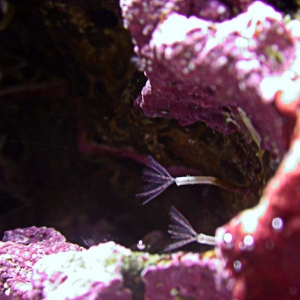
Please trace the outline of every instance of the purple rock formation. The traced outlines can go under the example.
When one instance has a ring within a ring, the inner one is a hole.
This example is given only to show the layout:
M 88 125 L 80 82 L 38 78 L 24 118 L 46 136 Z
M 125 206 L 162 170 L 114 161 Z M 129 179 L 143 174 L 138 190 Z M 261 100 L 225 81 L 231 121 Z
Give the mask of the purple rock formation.
M 50 254 L 69 251 L 83 251 L 80 246 L 69 243 L 66 242 L 64 237 L 58 232 L 51 228 L 41 227 L 43 228 L 30 227 L 21 229 L 20 228 L 6 232 L 4 236 L 4 242 L 0 242 L 0 294 L 11 295 L 15 297 L 26 297 L 27 292 L 31 290 L 31 282 L 33 271 L 33 265 L 43 257 Z M 42 240 L 44 236 L 46 240 Z
M 293 141 L 289 150 L 276 173 L 265 189 L 260 204 L 249 210 L 243 211 L 235 218 L 217 230 L 218 248 L 225 266 L 236 280 L 236 284 L 233 289 L 233 298 L 241 300 L 260 299 L 272 300 L 291 299 L 299 299 L 300 283 L 300 263 L 299 259 L 300 233 L 299 219 L 300 213 L 300 191 L 299 187 L 300 177 L 300 117 L 298 117 Z
M 61 242 L 65 242 L 66 240 L 64 236 L 62 235 L 57 231 L 52 228 L 42 227 L 37 228 L 39 227 L 32 226 L 32 227 L 23 228 L 19 228 L 12 230 L 6 231 L 2 239 L 3 242 L 7 242 L 9 241 L 14 242 L 20 244 L 28 245 L 32 243 L 36 243 L 42 241 L 44 242 L 49 241 L 49 243 Z
M 259 206 L 244 212 L 218 231 L 218 248 L 221 259 L 196 254 L 152 255 L 132 252 L 111 242 L 84 251 L 78 246 L 66 242 L 64 237 L 53 229 L 32 227 L 5 232 L 4 242 L 0 242 L 0 292 L 22 298 L 87 299 L 159 299 L 189 298 L 200 299 L 231 299 L 231 292 L 238 299 L 269 299 L 298 298 L 299 284 L 299 198 L 299 122 L 291 149 L 276 176 L 269 185 Z M 247 139 L 257 144 L 259 150 L 268 149 L 273 152 L 274 157 L 280 158 L 287 148 L 289 136 L 285 136 L 282 112 L 287 111 L 295 119 L 299 103 L 299 89 L 296 45 L 299 35 L 290 25 L 283 22 L 281 15 L 265 4 L 257 2 L 248 7 L 237 0 L 231 1 L 246 11 L 233 18 L 230 9 L 220 1 L 205 1 L 199 2 L 176 0 L 172 1 L 160 0 L 154 1 L 126 0 L 122 2 L 125 24 L 133 34 L 141 65 L 149 79 L 140 99 L 136 102 L 148 116 L 175 117 L 183 126 L 200 120 L 206 122 L 209 126 L 226 134 L 236 131 L 242 132 Z M 145 285 L 145 293 L 139 298 L 134 290 L 143 281 Z M 290 95 L 282 84 L 282 80 L 294 86 Z M 236 281 L 224 278 L 224 265 Z M 276 104 L 281 104 L 280 113 L 272 103 L 276 94 Z M 293 109 L 284 105 L 293 101 Z
M 120 270 L 122 259 L 130 254 L 131 251 L 112 242 L 109 243 L 101 244 L 79 253 L 79 252 L 70 251 L 66 253 L 61 253 L 43 258 L 34 266 L 33 283 L 33 289 L 30 294 L 30 297 L 34 297 L 40 299 L 50 298 L 55 299 L 103 299 L 128 300 L 132 299 L 130 291 L 123 287 L 123 279 Z
M 6 237 L 18 241 L 20 236 L 30 237 L 31 233 L 48 232 L 45 242 L 39 238 L 32 243 L 26 245 L 10 241 L 0 242 L 0 276 L 1 286 L 0 293 L 24 299 L 97 299 L 110 300 L 155 299 L 170 300 L 176 297 L 191 297 L 195 299 L 230 299 L 231 290 L 227 287 L 231 282 L 222 277 L 222 270 L 220 266 L 220 261 L 210 254 L 203 256 L 199 254 L 188 254 L 178 253 L 170 255 L 152 255 L 148 253 L 134 252 L 112 242 L 105 243 L 94 246 L 87 250 L 75 245 L 65 242 L 65 238 L 53 229 L 33 227 L 13 230 L 6 233 Z M 51 236 L 60 238 L 50 243 Z M 20 239 L 22 243 L 25 239 Z
M 256 299 L 299 299 L 299 194 L 300 169 L 299 164 L 300 138 L 299 96 L 300 58 L 299 44 L 300 36 L 300 22 L 296 20 L 285 22 L 281 14 L 262 2 L 242 1 L 235 0 L 229 1 L 242 13 L 233 17 L 228 10 L 228 14 L 216 22 L 217 18 L 211 14 L 205 21 L 200 10 L 196 14 L 189 5 L 195 1 L 128 1 L 121 1 L 125 26 L 131 31 L 136 53 L 140 59 L 140 66 L 148 77 L 148 81 L 136 103 L 150 117 L 159 117 L 176 118 L 184 126 L 201 120 L 211 128 L 225 134 L 229 134 L 235 131 L 241 132 L 248 142 L 254 142 L 260 151 L 269 150 L 278 163 L 290 145 L 289 150 L 275 176 L 268 185 L 259 204 L 255 208 L 244 211 L 217 231 L 217 251 L 229 276 L 235 279 L 226 286 L 232 289 L 232 298 L 241 300 Z M 173 268 L 169 273 L 165 270 L 155 290 L 148 289 L 150 298 L 152 293 L 167 295 L 172 285 L 168 281 L 169 277 L 178 284 L 184 283 L 178 290 L 174 289 L 174 296 L 192 296 L 189 287 L 195 277 L 187 281 L 183 275 L 177 282 L 176 272 Z M 220 6 L 219 12 L 227 11 Z
M 166 299 L 201 299 L 220 300 L 231 299 L 231 293 L 226 280 L 222 280 L 221 274 L 218 274 L 218 267 L 220 263 L 217 259 L 209 258 L 201 258 L 199 254 L 183 254 L 179 252 L 171 256 L 171 260 L 168 262 L 163 261 L 154 266 L 154 265 L 147 268 L 142 272 L 142 278 L 145 284 L 145 298 L 149 300 Z
M 296 40 L 286 26 L 280 13 L 262 2 L 255 2 L 248 7 L 246 11 L 231 19 L 218 23 L 201 19 L 201 9 L 197 14 L 190 10 L 189 1 L 129 1 L 123 0 L 121 4 L 124 20 L 124 26 L 130 30 L 135 44 L 135 51 L 140 58 L 141 67 L 149 79 L 136 103 L 141 107 L 147 116 L 152 117 L 176 118 L 182 126 L 199 121 L 207 123 L 209 127 L 227 134 L 237 131 L 242 132 L 248 141 L 253 141 L 262 149 L 271 150 L 274 159 L 281 158 L 287 148 L 289 137 L 284 126 L 284 119 L 269 102 L 275 98 L 276 86 L 270 92 L 270 86 L 263 83 L 265 79 L 283 76 L 290 68 L 296 57 Z M 217 11 L 227 11 L 221 5 Z

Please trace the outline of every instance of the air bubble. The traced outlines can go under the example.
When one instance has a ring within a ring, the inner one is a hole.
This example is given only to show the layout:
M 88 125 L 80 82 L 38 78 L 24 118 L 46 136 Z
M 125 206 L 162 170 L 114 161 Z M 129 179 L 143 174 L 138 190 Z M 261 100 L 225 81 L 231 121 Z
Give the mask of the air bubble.
M 273 229 L 278 231 L 282 229 L 283 227 L 283 220 L 281 218 L 277 217 L 272 220 L 272 225 Z
M 244 238 L 244 242 L 246 246 L 252 246 L 254 242 L 254 240 L 252 236 L 250 235 L 246 235 Z
M 249 251 L 253 249 L 254 247 L 254 238 L 250 235 L 246 235 L 244 238 L 243 242 L 241 242 L 239 246 L 241 250 L 247 250 Z
M 233 246 L 233 238 L 232 234 L 228 233 L 225 233 L 223 237 L 223 239 L 224 243 L 227 248 L 232 248 Z
M 226 235 L 225 233 L 223 238 L 226 243 L 228 243 L 232 242 L 233 239 L 231 234 L 230 233 L 226 233 Z
M 235 262 L 234 260 L 233 266 L 236 272 L 237 270 L 237 272 L 241 271 L 242 267 L 242 265 L 241 261 L 237 260 Z
M 143 250 L 147 247 L 146 246 L 142 240 L 139 240 L 136 246 L 138 250 L 139 248 L 139 250 Z

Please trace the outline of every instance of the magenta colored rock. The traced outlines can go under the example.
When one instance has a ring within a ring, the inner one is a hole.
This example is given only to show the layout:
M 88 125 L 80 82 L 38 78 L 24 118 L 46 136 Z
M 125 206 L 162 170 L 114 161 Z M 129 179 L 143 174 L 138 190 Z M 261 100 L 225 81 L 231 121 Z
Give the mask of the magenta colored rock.
M 157 26 L 165 17 L 173 12 L 177 12 L 188 17 L 192 15 L 215 21 L 226 19 L 230 17 L 230 10 L 225 4 L 218 0 L 208 1 L 175 0 L 171 1 L 165 0 L 145 1 L 133 0 L 122 0 L 120 3 L 122 9 L 124 20 L 124 26 L 129 29 L 135 42 L 140 48 L 148 44 L 154 31 L 155 31 Z
M 123 278 L 120 270 L 122 261 L 125 257 L 130 255 L 131 251 L 110 241 L 109 243 L 100 244 L 82 252 L 73 252 L 61 253 L 49 256 L 42 259 L 34 266 L 33 283 L 33 289 L 29 296 L 39 299 L 78 299 L 119 300 L 128 300 L 132 299 L 130 290 L 123 287 Z
M 285 157 L 273 179 L 268 184 L 259 205 L 249 210 L 244 211 L 217 231 L 220 253 L 226 267 L 237 281 L 233 291 L 233 297 L 240 300 L 261 299 L 269 300 L 300 299 L 300 262 L 299 258 L 300 240 L 300 190 L 299 186 L 300 178 L 300 118 L 298 117 L 294 138 L 289 151 Z
M 257 299 L 300 299 L 300 265 L 299 261 L 300 235 L 300 188 L 300 119 L 299 115 L 300 91 L 300 24 L 298 20 L 284 21 L 282 15 L 270 6 L 262 2 L 232 0 L 226 2 L 243 12 L 234 17 L 221 6 L 214 11 L 225 12 L 224 19 L 210 16 L 205 19 L 201 11 L 197 14 L 191 11 L 191 1 L 185 2 L 185 6 L 179 1 L 160 1 L 158 7 L 153 8 L 157 1 L 122 0 L 121 4 L 125 25 L 131 32 L 135 46 L 135 51 L 140 59 L 140 65 L 149 79 L 135 103 L 150 117 L 176 118 L 183 127 L 198 121 L 203 121 L 211 128 L 225 134 L 240 132 L 248 142 L 254 142 L 260 151 L 267 149 L 272 153 L 272 158 L 279 161 L 291 146 L 274 178 L 270 181 L 258 205 L 252 209 L 246 210 L 217 231 L 217 251 L 227 274 L 232 279 L 224 290 L 229 293 L 227 288 L 232 288 L 232 299 L 244 300 Z M 171 265 L 166 265 L 150 267 L 143 273 L 146 286 L 146 294 L 149 298 L 161 295 L 161 299 L 167 299 L 171 292 L 180 297 L 200 298 L 193 280 L 199 283 L 204 279 L 182 272 Z M 205 295 L 204 300 L 222 295 L 222 289 L 209 296 Z M 222 2 L 211 2 L 218 6 Z
M 6 294 L 10 296 L 26 299 L 87 299 L 112 300 L 151 299 L 171 300 L 177 297 L 192 297 L 192 299 L 230 299 L 231 290 L 227 288 L 231 282 L 222 277 L 223 273 L 218 259 L 209 255 L 203 257 L 199 254 L 186 254 L 180 253 L 169 255 L 153 255 L 141 252 L 134 252 L 112 242 L 105 243 L 94 246 L 87 250 L 75 245 L 62 241 L 54 241 L 49 244 L 49 239 L 44 241 L 40 240 L 26 245 L 9 241 L 0 243 L 0 295 Z M 19 229 L 10 231 L 10 236 L 13 237 L 13 232 L 28 237 L 30 232 L 45 231 L 46 228 L 34 228 Z M 60 234 L 49 228 L 49 236 L 57 236 Z
M 22 229 L 18 229 L 6 232 L 4 239 L 8 242 L 0 242 L 0 294 L 5 294 L 25 298 L 27 293 L 32 287 L 31 282 L 33 271 L 33 265 L 43 257 L 50 254 L 69 251 L 82 251 L 82 247 L 69 243 L 65 242 L 65 238 L 58 232 L 51 228 L 41 227 L 43 228 L 31 227 Z
M 231 299 L 231 292 L 227 285 L 229 284 L 226 280 L 222 280 L 222 275 L 218 273 L 221 269 L 220 263 L 217 259 L 209 258 L 201 258 L 199 254 L 185 254 L 178 252 L 180 253 L 172 254 L 170 262 L 162 261 L 162 262 L 147 268 L 142 272 L 142 278 L 145 284 L 145 298 L 150 300 L 193 299 L 199 299 L 222 300 Z M 217 269 L 219 265 L 220 270 Z
M 31 243 L 36 243 L 42 241 L 48 241 L 52 243 L 55 242 L 65 242 L 66 240 L 64 236 L 59 233 L 59 232 L 52 228 L 42 227 L 37 227 L 33 226 L 31 227 L 23 228 L 19 228 L 5 232 L 2 241 L 5 242 L 9 241 L 21 244 L 27 245 Z
M 131 31 L 135 45 L 135 50 L 141 61 L 141 66 L 149 80 L 142 91 L 142 96 L 137 99 L 137 103 L 148 117 L 176 118 L 183 127 L 198 121 L 206 122 L 208 126 L 225 134 L 229 134 L 235 131 L 241 132 L 247 141 L 253 141 L 262 149 L 271 150 L 274 159 L 282 157 L 287 148 L 290 133 L 284 125 L 285 120 L 270 102 L 274 100 L 275 94 L 280 87 L 263 84 L 264 79 L 283 76 L 290 68 L 296 57 L 296 39 L 286 26 L 280 13 L 262 2 L 255 2 L 248 7 L 247 11 L 229 20 L 219 23 L 209 21 L 190 15 L 188 1 L 125 1 L 121 2 L 125 26 Z M 220 7 L 219 12 L 227 11 Z

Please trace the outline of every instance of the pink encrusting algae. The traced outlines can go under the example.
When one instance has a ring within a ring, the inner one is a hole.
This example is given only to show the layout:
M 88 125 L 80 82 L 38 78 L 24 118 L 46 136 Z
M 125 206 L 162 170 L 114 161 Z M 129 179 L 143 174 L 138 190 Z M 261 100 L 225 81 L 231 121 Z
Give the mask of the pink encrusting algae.
M 223 280 L 216 290 L 214 278 L 219 275 L 217 270 L 218 259 L 209 257 L 203 257 L 199 254 L 150 255 L 150 253 L 134 252 L 112 242 L 103 243 L 93 246 L 88 250 L 73 244 L 66 242 L 65 237 L 53 229 L 44 227 L 30 227 L 6 232 L 6 242 L 0 242 L 1 283 L 0 288 L 2 293 L 11 297 L 6 299 L 71 299 L 82 300 L 86 299 L 95 300 L 168 299 L 174 299 L 174 297 L 189 297 L 196 300 L 205 295 L 212 300 L 230 300 L 230 292 L 227 288 L 227 281 Z M 199 280 L 203 283 L 198 285 Z
M 241 212 L 238 216 L 217 230 L 216 237 L 216 250 L 222 266 L 221 271 L 234 281 L 226 287 L 232 290 L 232 299 L 281 299 L 299 299 L 300 291 L 299 279 L 300 275 L 299 255 L 300 237 L 299 225 L 300 139 L 299 95 L 300 61 L 300 21 L 285 19 L 282 14 L 266 3 L 259 1 L 234 1 L 233 5 L 240 13 L 236 15 L 219 1 L 154 1 L 122 0 L 121 4 L 125 27 L 131 32 L 136 52 L 141 61 L 141 65 L 148 80 L 135 104 L 149 117 L 175 118 L 183 126 L 202 121 L 214 130 L 218 130 L 226 135 L 235 132 L 241 133 L 247 141 L 257 144 L 257 156 L 262 158 L 264 151 L 272 152 L 272 166 L 280 165 L 274 177 L 268 184 L 258 205 L 252 209 Z M 177 222 L 171 235 L 179 237 L 179 243 L 175 246 L 197 240 L 197 234 L 183 216 L 172 211 L 171 215 Z M 204 19 L 199 2 L 203 7 L 213 2 L 220 15 L 210 13 Z M 167 185 L 157 191 L 161 192 Z
M 81 251 L 84 249 L 77 245 L 67 242 L 64 236 L 52 228 L 31 226 L 33 227 L 19 228 L 14 230 L 6 231 L 4 235 L 3 240 L 0 244 L 0 293 L 14 297 L 17 299 L 27 299 L 31 298 L 28 296 L 32 289 L 31 283 L 33 278 L 33 267 L 37 261 L 46 256 L 61 252 L 74 252 Z
M 268 184 L 258 206 L 241 213 L 227 224 L 217 230 L 217 245 L 220 252 L 220 257 L 236 279 L 236 284 L 233 290 L 233 298 L 238 299 L 299 299 L 300 287 L 300 265 L 299 260 L 300 234 L 299 224 L 300 206 L 300 189 L 299 185 L 300 179 L 300 119 L 298 113 L 298 119 L 295 129 L 295 134 L 289 151 L 282 162 L 274 177 Z
M 123 299 L 173 300 L 177 299 L 244 300 L 248 299 L 283 300 L 300 298 L 300 262 L 299 258 L 300 238 L 300 121 L 299 110 L 300 46 L 300 22 L 296 20 L 285 21 L 282 14 L 263 2 L 231 0 L 226 1 L 144 0 L 120 0 L 125 25 L 131 32 L 137 55 L 148 81 L 134 104 L 150 117 L 175 118 L 183 126 L 200 121 L 225 135 L 239 132 L 247 143 L 255 145 L 257 157 L 262 161 L 266 152 L 271 153 L 271 168 L 279 167 L 275 175 L 267 185 L 257 206 L 242 212 L 226 224 L 218 228 L 214 237 L 196 232 L 184 216 L 172 206 L 170 213 L 172 221 L 169 230 L 174 242 L 164 249 L 174 250 L 190 242 L 208 243 L 216 248 L 213 254 L 181 253 L 153 255 L 141 252 L 134 252 L 112 242 L 100 244 L 87 250 L 68 242 L 60 233 L 51 228 L 41 227 L 30 227 L 6 232 L 0 247 L 0 293 L 24 299 Z M 151 184 L 139 195 L 148 201 L 157 196 L 173 183 L 188 183 L 191 178 L 193 183 L 215 183 L 216 177 L 207 182 L 205 178 L 173 177 L 161 165 L 151 158 L 144 176 Z
M 250 141 L 254 141 L 261 150 L 267 149 L 273 153 L 273 159 L 277 161 L 282 157 L 288 146 L 290 131 L 285 119 L 270 102 L 274 99 L 276 92 L 281 89 L 286 93 L 286 85 L 278 85 L 278 80 L 290 84 L 294 82 L 299 70 L 296 33 L 284 22 L 281 14 L 262 2 L 254 2 L 242 13 L 223 22 L 201 19 L 201 13 L 191 12 L 189 1 L 142 1 L 123 1 L 121 3 L 125 25 L 131 32 L 135 46 L 135 51 L 140 58 L 148 81 L 142 91 L 142 95 L 135 101 L 148 117 L 176 118 L 182 126 L 203 120 L 209 127 L 226 135 L 238 130 Z

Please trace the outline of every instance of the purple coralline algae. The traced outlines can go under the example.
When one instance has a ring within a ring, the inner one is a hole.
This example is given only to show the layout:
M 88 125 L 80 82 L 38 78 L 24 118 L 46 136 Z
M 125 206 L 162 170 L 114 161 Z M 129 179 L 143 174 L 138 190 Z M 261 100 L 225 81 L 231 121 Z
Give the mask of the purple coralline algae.
M 262 299 L 270 300 L 299 299 L 300 287 L 300 264 L 299 260 L 300 232 L 299 220 L 300 212 L 300 190 L 299 186 L 300 178 L 300 119 L 299 113 L 292 142 L 289 150 L 272 180 L 268 183 L 260 202 L 256 207 L 242 212 L 227 224 L 217 230 L 218 250 L 226 268 L 231 272 L 231 276 L 237 280 L 234 287 L 232 297 L 239 300 Z
M 34 267 L 33 282 L 33 289 L 30 296 L 39 299 L 101 299 L 128 300 L 132 299 L 130 290 L 123 287 L 123 279 L 120 271 L 122 260 L 125 256 L 129 256 L 131 251 L 112 242 L 111 242 L 92 247 L 88 250 L 81 252 L 70 251 L 65 253 L 61 253 L 45 257 L 38 262 Z
M 45 244 L 41 239 L 28 245 L 10 241 L 0 243 L 1 267 L 1 294 L 12 296 L 17 299 L 99 299 L 106 300 L 159 299 L 163 300 L 185 298 L 194 299 L 229 300 L 231 291 L 228 287 L 232 283 L 224 278 L 220 268 L 220 261 L 211 252 L 204 255 L 178 252 L 171 255 L 165 254 L 161 255 L 138 252 L 134 252 L 112 242 L 102 243 L 87 249 L 65 242 L 65 238 L 53 229 L 34 227 L 16 230 L 17 236 L 21 236 L 23 232 L 48 232 L 49 236 L 60 236 L 63 240 Z M 6 236 L 10 235 L 14 240 L 18 240 L 11 231 Z
M 260 151 L 269 150 L 278 162 L 284 157 L 274 177 L 268 184 L 258 205 L 252 209 L 246 210 L 216 231 L 217 244 L 216 251 L 221 260 L 221 268 L 228 277 L 227 288 L 232 289 L 231 298 L 240 300 L 251 299 L 299 299 L 300 287 L 299 243 L 300 239 L 299 221 L 300 141 L 300 119 L 299 114 L 300 94 L 300 57 L 299 53 L 300 21 L 287 18 L 267 4 L 257 1 L 232 1 L 240 14 L 232 15 L 225 5 L 214 0 L 213 4 L 220 7 L 214 11 L 224 14 L 220 18 L 212 14 L 204 18 L 201 11 L 194 11 L 196 1 L 154 1 L 122 0 L 121 4 L 125 27 L 131 32 L 135 46 L 135 51 L 140 60 L 140 67 L 149 79 L 135 103 L 149 117 L 175 118 L 183 126 L 202 120 L 211 128 L 225 134 L 229 134 L 235 131 L 242 133 L 248 142 L 254 142 Z
M 8 231 L 4 234 L 4 241 L 0 243 L 0 294 L 10 295 L 16 297 L 26 298 L 27 293 L 32 289 L 31 283 L 33 271 L 33 265 L 43 257 L 54 253 L 70 251 L 81 251 L 82 247 L 67 242 L 64 236 L 52 228 L 40 227 L 42 228 L 32 227 L 21 229 L 19 228 L 14 230 Z
M 140 299 L 159 299 L 163 300 L 180 298 L 221 300 L 230 299 L 231 291 L 228 287 L 229 282 L 222 277 L 219 271 L 220 261 L 211 255 L 189 254 L 178 253 L 170 255 L 150 255 L 149 253 L 133 252 L 113 242 L 99 244 L 81 252 L 71 252 L 55 254 L 42 259 L 34 265 L 33 282 L 33 289 L 29 296 L 39 299 L 107 299 L 121 300 Z
M 148 117 L 176 118 L 183 126 L 199 121 L 205 122 L 208 126 L 225 134 L 229 134 L 235 131 L 241 132 L 248 141 L 254 141 L 260 149 L 266 149 L 272 152 L 274 160 L 282 157 L 287 148 L 290 135 L 290 127 L 272 103 L 278 90 L 285 90 L 283 84 L 276 85 L 282 79 L 289 84 L 293 84 L 299 70 L 297 55 L 297 37 L 284 21 L 282 15 L 271 7 L 261 2 L 251 3 L 243 13 L 233 17 L 225 5 L 218 1 L 203 1 L 215 6 L 216 10 L 222 17 L 212 15 L 204 19 L 202 8 L 195 9 L 197 1 L 152 1 L 122 0 L 121 4 L 124 20 L 124 25 L 131 32 L 136 52 L 140 60 L 140 65 L 148 79 L 140 97 L 136 101 L 136 105 L 140 106 Z
M 192 299 L 229 300 L 231 296 L 231 292 L 228 286 L 229 283 L 221 278 L 218 274 L 218 269 L 220 265 L 220 261 L 214 258 L 201 258 L 199 254 L 184 254 L 180 253 L 172 254 L 170 261 L 166 262 L 164 261 L 160 262 L 156 265 L 151 266 L 143 270 L 142 274 L 142 278 L 145 284 L 145 299 L 151 300 L 164 299 Z
M 43 241 L 43 243 L 46 243 L 47 241 L 52 244 L 56 242 L 66 242 L 66 240 L 64 236 L 60 233 L 52 228 L 42 227 L 37 228 L 39 227 L 32 226 L 32 227 L 23 228 L 19 228 L 12 230 L 6 231 L 2 239 L 3 242 L 7 242 L 9 241 L 14 242 L 20 244 L 28 245 L 32 243 L 35 243 Z

